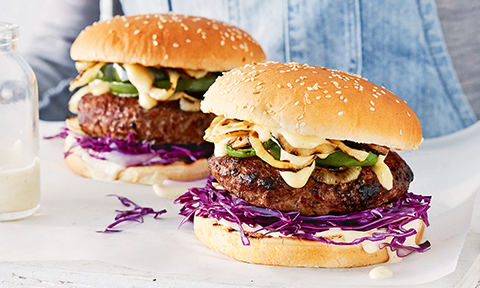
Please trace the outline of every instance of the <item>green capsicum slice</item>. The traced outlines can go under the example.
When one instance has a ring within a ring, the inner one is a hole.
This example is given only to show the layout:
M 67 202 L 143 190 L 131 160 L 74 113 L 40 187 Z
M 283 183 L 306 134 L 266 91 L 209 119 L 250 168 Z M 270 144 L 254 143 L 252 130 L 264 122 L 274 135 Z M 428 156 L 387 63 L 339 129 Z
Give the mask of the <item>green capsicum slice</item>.
M 255 150 L 251 147 L 244 148 L 240 148 L 234 149 L 231 145 L 227 143 L 225 146 L 226 151 L 228 155 L 233 157 L 244 158 L 256 156 Z M 270 140 L 267 141 L 263 143 L 263 144 L 265 148 L 266 149 L 270 152 L 275 159 L 280 159 L 280 148 L 274 141 Z
M 374 166 L 378 160 L 378 156 L 370 152 L 365 160 L 361 162 L 339 150 L 337 150 L 324 159 L 316 158 L 316 165 L 321 166 L 343 167 L 364 166 Z
M 112 81 L 113 82 L 109 82 L 110 89 L 113 94 L 122 94 L 122 96 L 126 96 L 127 95 L 132 96 L 136 96 L 138 95 L 138 91 L 135 87 L 135 86 L 129 83 L 120 82 Z
M 190 78 L 180 78 L 177 85 L 176 90 L 177 91 L 203 92 L 204 91 L 208 90 L 209 87 L 215 82 L 216 76 L 209 76 L 198 79 Z

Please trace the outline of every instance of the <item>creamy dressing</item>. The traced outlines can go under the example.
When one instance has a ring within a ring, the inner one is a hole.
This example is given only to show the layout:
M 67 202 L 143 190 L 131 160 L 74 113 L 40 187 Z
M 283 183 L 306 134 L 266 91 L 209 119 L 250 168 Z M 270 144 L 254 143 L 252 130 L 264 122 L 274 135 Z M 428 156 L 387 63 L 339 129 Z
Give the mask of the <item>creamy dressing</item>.
M 331 228 L 331 229 L 313 234 L 316 237 L 320 237 L 329 238 L 336 237 L 335 241 L 339 242 L 350 243 L 357 239 L 365 237 L 371 237 L 374 232 L 382 232 L 382 229 L 374 229 L 369 231 L 365 231 L 343 230 L 339 228 Z M 386 240 L 374 242 L 367 240 L 363 241 L 359 244 L 366 253 L 373 254 L 379 250 L 379 244 L 386 243 L 386 244 L 391 243 L 393 237 L 387 237 Z M 398 257 L 394 251 L 387 247 L 386 250 L 389 256 L 387 263 L 395 263 L 401 261 L 403 258 Z M 423 224 L 421 220 L 417 219 L 408 223 L 404 226 L 407 230 L 413 228 L 418 232 Z M 240 231 L 240 227 L 237 223 L 228 221 L 224 219 L 217 220 L 217 222 L 222 225 L 229 228 L 235 229 L 236 231 Z M 253 232 L 265 234 L 265 232 L 255 232 L 262 228 L 258 224 L 253 227 L 242 223 L 242 227 L 245 232 L 253 233 Z M 405 245 L 414 247 L 418 247 L 415 240 L 417 234 L 415 234 L 406 238 Z M 293 237 L 289 235 L 286 236 L 279 232 L 272 232 L 267 235 L 273 237 Z
M 12 213 L 26 211 L 37 208 L 40 202 L 40 161 L 38 157 L 34 158 L 32 163 L 26 165 L 20 160 L 22 156 L 14 151 L 2 149 L 0 151 L 0 213 Z
M 339 228 L 332 228 L 322 232 L 315 233 L 314 236 L 319 237 L 329 238 L 336 237 L 335 241 L 339 242 L 350 243 L 359 238 L 372 236 L 372 233 L 381 231 L 379 229 L 375 229 L 370 231 L 359 231 L 343 230 Z M 360 243 L 361 246 L 366 253 L 372 254 L 378 251 L 380 243 L 390 243 L 386 241 L 372 242 L 367 240 Z M 236 223 L 228 221 L 224 219 L 217 220 L 217 222 L 226 227 L 234 229 L 239 232 L 239 225 Z M 251 233 L 254 232 L 262 227 L 258 225 L 251 227 L 245 224 L 242 224 L 243 231 Z M 293 237 L 289 235 L 287 236 L 279 232 L 272 232 L 267 235 L 273 237 Z M 391 250 L 387 248 L 387 252 Z M 259 233 L 265 233 L 263 232 L 256 232 Z
M 312 164 L 300 170 L 295 172 L 287 171 L 280 171 L 281 176 L 288 185 L 294 188 L 300 188 L 304 186 L 307 182 L 310 176 L 315 168 L 315 161 Z M 313 156 L 307 157 L 301 157 L 290 154 L 285 151 L 281 148 L 281 155 L 280 160 L 287 160 L 291 163 L 302 166 L 306 165 L 311 160 Z
M 391 278 L 393 277 L 393 273 L 388 267 L 384 266 L 380 266 L 373 268 L 369 273 L 369 277 L 372 279 L 384 279 Z
M 70 152 L 74 155 L 78 156 L 82 159 L 90 177 L 95 180 L 106 181 L 113 181 L 117 179 L 119 175 L 125 168 L 125 167 L 115 163 L 94 158 L 89 155 L 88 152 L 77 146 L 70 149 Z M 72 147 L 70 146 L 77 141 L 70 135 L 65 138 L 66 147 Z
M 376 175 L 381 185 L 387 189 L 388 190 L 392 189 L 393 185 L 393 177 L 391 171 L 388 166 L 384 163 L 386 156 L 382 155 L 380 155 L 379 154 L 377 163 L 372 168 L 372 170 Z

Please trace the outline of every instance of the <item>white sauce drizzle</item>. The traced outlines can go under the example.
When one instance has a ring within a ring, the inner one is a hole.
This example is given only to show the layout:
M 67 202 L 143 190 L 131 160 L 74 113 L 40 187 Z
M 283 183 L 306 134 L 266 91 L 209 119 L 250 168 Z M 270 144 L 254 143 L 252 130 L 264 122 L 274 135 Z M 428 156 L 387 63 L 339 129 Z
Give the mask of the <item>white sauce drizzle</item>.
M 310 176 L 315 168 L 315 161 L 312 164 L 296 172 L 286 171 L 280 171 L 281 176 L 288 185 L 294 188 L 300 188 L 304 186 L 307 182 Z M 280 160 L 289 160 L 289 162 L 293 164 L 302 166 L 309 162 L 312 158 L 312 156 L 308 157 L 301 157 L 290 154 L 285 151 L 281 148 L 281 153 Z
M 393 277 L 393 273 L 388 267 L 384 266 L 380 266 L 373 268 L 369 273 L 369 277 L 372 279 L 384 279 L 391 278 Z

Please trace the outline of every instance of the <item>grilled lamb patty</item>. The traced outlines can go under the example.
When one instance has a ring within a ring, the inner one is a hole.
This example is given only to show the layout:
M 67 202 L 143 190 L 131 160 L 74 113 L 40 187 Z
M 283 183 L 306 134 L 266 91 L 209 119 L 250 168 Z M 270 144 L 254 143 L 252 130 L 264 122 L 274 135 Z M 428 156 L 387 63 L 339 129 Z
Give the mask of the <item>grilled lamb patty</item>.
M 180 110 L 179 105 L 179 101 L 159 102 L 156 106 L 148 110 L 145 109 L 139 105 L 137 97 L 119 97 L 109 93 L 107 93 L 97 96 L 90 94 L 84 95 L 78 105 L 78 113 L 77 117 L 82 130 L 91 137 L 104 137 L 108 135 L 117 139 L 126 139 L 128 134 L 132 133 L 137 141 L 150 141 L 158 144 L 167 143 L 185 144 L 192 143 L 199 144 L 203 142 L 203 133 L 215 116 L 212 114 L 205 114 L 200 111 L 196 112 L 189 112 Z
M 331 185 L 318 181 L 319 174 L 316 168 L 303 188 L 292 188 L 282 178 L 279 171 L 257 157 L 241 158 L 228 156 L 220 157 L 212 156 L 209 160 L 209 166 L 211 173 L 224 188 L 236 196 L 248 202 L 252 205 L 285 211 L 298 211 L 304 215 L 343 214 L 377 207 L 391 203 L 394 198 L 404 195 L 408 190 L 409 185 L 413 180 L 413 172 L 403 159 L 396 152 L 390 152 L 384 161 L 393 174 L 393 186 L 392 190 L 386 190 L 379 182 L 371 167 L 363 167 L 357 179 L 343 184 Z

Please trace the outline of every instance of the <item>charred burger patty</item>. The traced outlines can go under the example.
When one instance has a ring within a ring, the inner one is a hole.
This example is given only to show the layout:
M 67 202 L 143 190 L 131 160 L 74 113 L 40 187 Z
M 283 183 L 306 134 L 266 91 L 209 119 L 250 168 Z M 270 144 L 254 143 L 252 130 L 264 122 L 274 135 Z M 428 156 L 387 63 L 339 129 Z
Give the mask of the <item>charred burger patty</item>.
M 128 134 L 133 134 L 138 141 L 151 141 L 158 144 L 163 143 L 169 143 L 186 144 L 190 143 L 201 144 L 203 141 L 204 130 L 207 128 L 214 116 L 213 114 L 205 114 L 200 111 L 192 112 L 184 111 L 179 108 L 179 101 L 158 102 L 158 104 L 149 110 L 144 109 L 140 105 L 135 97 L 119 97 L 109 93 L 107 93 L 97 96 L 90 94 L 84 95 L 80 101 L 78 107 L 78 121 L 83 131 L 92 137 L 104 137 L 108 135 L 117 139 L 127 139 Z
M 346 183 L 331 185 L 321 182 L 321 174 L 319 169 L 315 169 L 305 186 L 298 188 L 292 188 L 283 180 L 278 170 L 256 157 L 242 158 L 228 156 L 220 157 L 212 156 L 209 160 L 209 168 L 211 173 L 222 186 L 236 196 L 256 206 L 285 211 L 297 211 L 304 215 L 344 214 L 351 212 L 369 209 L 389 204 L 397 197 L 403 196 L 408 190 L 409 185 L 413 178 L 413 172 L 403 159 L 396 152 L 390 152 L 384 162 L 392 170 L 393 180 L 393 188 L 389 190 L 385 189 L 379 182 L 377 177 L 372 171 L 371 167 L 363 167 L 357 179 Z

